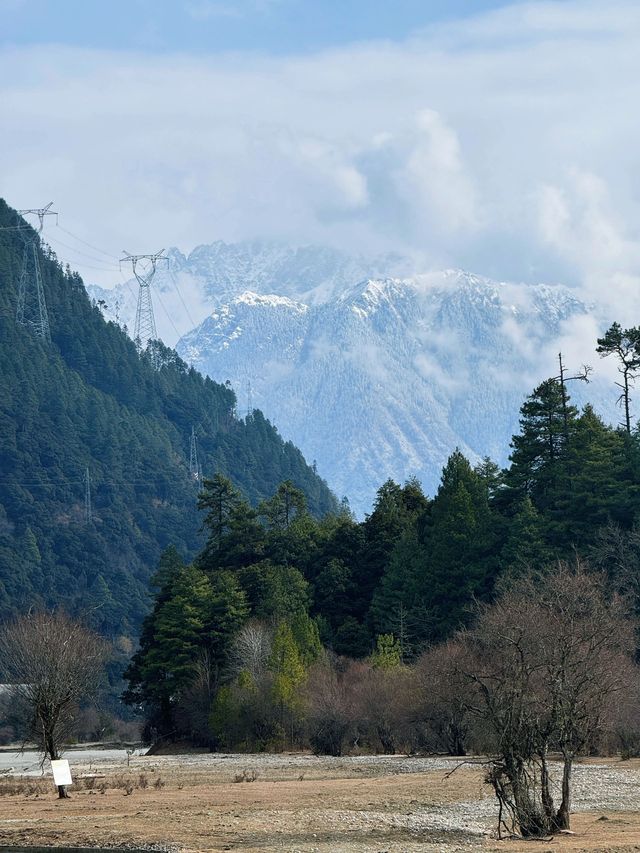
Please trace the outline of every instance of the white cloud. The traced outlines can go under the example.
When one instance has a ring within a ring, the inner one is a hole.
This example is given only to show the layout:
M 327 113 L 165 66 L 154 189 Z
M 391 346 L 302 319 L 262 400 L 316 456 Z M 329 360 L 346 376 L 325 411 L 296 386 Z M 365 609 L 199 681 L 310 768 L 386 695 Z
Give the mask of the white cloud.
M 632 2 L 527 3 L 434 28 L 400 43 L 359 44 L 304 57 L 209 56 L 166 56 L 46 47 L 4 49 L 0 54 L 1 143 L 0 186 L 10 204 L 28 208 L 54 199 L 66 228 L 117 255 L 124 245 L 135 253 L 177 244 L 183 251 L 217 238 L 276 237 L 299 242 L 325 241 L 358 251 L 400 250 L 422 257 L 431 265 L 461 266 L 504 279 L 562 280 L 583 286 L 592 297 L 600 290 L 615 308 L 636 305 L 640 259 L 636 248 L 640 221 L 637 140 L 640 120 L 634 106 L 640 99 L 640 6 Z M 111 272 L 86 269 L 86 277 L 112 284 Z M 82 269 L 83 256 L 68 254 L 69 260 Z
M 434 109 L 423 109 L 416 115 L 416 135 L 405 157 L 401 158 L 397 179 L 400 192 L 415 213 L 416 222 L 422 233 L 441 235 L 473 228 L 478 224 L 474 189 L 464 167 L 459 139 L 456 133 Z

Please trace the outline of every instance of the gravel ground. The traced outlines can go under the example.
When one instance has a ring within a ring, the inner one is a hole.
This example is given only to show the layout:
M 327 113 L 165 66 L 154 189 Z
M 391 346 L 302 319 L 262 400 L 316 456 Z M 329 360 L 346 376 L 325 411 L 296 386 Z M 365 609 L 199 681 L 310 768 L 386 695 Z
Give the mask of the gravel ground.
M 68 752 L 74 777 L 97 776 L 95 790 L 72 789 L 74 799 L 59 804 L 52 788 L 34 797 L 0 797 L 0 844 L 50 841 L 108 846 L 176 844 L 183 851 L 300 851 L 306 853 L 455 853 L 477 850 L 537 851 L 548 853 L 549 847 L 493 840 L 497 807 L 491 791 L 483 781 L 483 764 L 447 758 L 384 756 L 334 758 L 295 754 L 265 755 L 188 754 L 173 756 L 132 755 L 129 765 L 119 752 L 92 752 L 90 756 Z M 575 838 L 553 839 L 553 850 L 606 852 L 640 850 L 640 762 L 601 761 L 576 765 L 574 775 Z M 137 782 L 144 775 L 149 785 L 126 796 L 124 781 Z M 254 783 L 237 783 L 245 770 L 257 777 Z M 107 789 L 100 792 L 99 779 Z

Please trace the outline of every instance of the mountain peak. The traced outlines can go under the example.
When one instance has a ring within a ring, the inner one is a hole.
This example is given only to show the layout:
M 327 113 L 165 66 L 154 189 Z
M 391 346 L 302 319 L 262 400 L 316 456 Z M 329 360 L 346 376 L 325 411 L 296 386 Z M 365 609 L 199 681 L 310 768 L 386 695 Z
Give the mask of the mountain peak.
M 233 304 L 277 308 L 285 308 L 303 313 L 308 311 L 308 307 L 305 303 L 298 302 L 286 297 L 275 294 L 259 294 L 251 290 L 247 290 L 242 293 L 233 300 Z

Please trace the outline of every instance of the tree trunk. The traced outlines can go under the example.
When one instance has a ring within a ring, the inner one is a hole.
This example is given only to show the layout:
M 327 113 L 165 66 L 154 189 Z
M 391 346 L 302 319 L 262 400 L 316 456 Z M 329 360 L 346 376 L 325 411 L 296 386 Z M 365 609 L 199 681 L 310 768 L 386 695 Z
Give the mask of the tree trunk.
M 629 384 L 628 369 L 625 369 L 624 374 L 624 396 L 625 418 L 625 424 L 627 433 L 630 435 L 631 431 L 629 388 Z
M 546 749 L 541 754 L 541 799 L 545 816 L 551 827 L 555 819 L 553 798 L 550 789 L 550 782 L 546 754 Z
M 519 830 L 523 837 L 539 837 L 548 834 L 548 829 L 544 815 L 538 807 L 532 795 L 531 787 L 524 767 L 519 766 L 507 769 L 507 775 L 511 783 L 514 809 Z
M 463 729 L 454 722 L 450 722 L 447 727 L 447 737 L 448 753 L 453 756 L 465 756 L 467 755 Z
M 45 735 L 46 752 L 51 761 L 59 760 L 59 755 L 53 734 L 48 731 Z M 62 785 L 57 785 L 58 792 L 58 796 L 60 799 L 69 798 L 66 786 Z
M 396 745 L 392 734 L 389 728 L 386 724 L 382 723 L 377 726 L 377 734 L 385 754 L 396 754 Z
M 556 830 L 566 830 L 570 829 L 571 793 L 571 776 L 573 760 L 573 755 L 565 755 L 564 762 L 562 784 L 562 800 L 555 819 Z

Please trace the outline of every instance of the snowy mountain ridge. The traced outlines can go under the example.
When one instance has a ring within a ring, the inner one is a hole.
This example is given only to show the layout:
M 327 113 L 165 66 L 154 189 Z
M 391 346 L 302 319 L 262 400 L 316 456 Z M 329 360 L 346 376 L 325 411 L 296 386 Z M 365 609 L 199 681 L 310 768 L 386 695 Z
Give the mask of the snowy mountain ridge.
M 321 246 L 296 248 L 265 242 L 226 244 L 219 241 L 185 255 L 172 248 L 166 268 L 159 268 L 152 289 L 159 335 L 189 362 L 218 381 L 230 380 L 237 392 L 239 413 L 246 413 L 249 382 L 252 400 L 316 465 L 338 495 L 347 495 L 360 516 L 370 510 L 375 491 L 388 476 L 400 481 L 415 474 L 432 493 L 447 457 L 456 445 L 473 460 L 487 454 L 504 464 L 511 435 L 516 431 L 521 401 L 541 379 L 556 373 L 559 342 L 587 336 L 591 353 L 595 345 L 596 309 L 580 300 L 574 291 L 558 285 L 503 283 L 456 268 L 405 275 L 406 262 L 397 256 L 367 262 Z M 129 282 L 111 291 L 89 287 L 90 295 L 105 302 L 104 314 L 133 328 L 136 288 Z M 613 421 L 613 393 L 596 379 L 585 396 Z M 585 389 L 573 387 L 579 403 Z
M 456 445 L 474 461 L 487 454 L 504 463 L 511 435 L 516 431 L 520 404 L 535 383 L 555 370 L 555 343 L 575 319 L 587 316 L 590 308 L 564 287 L 501 284 L 456 269 L 406 278 L 366 278 L 327 303 L 313 305 L 267 298 L 238 298 L 216 310 L 178 343 L 177 351 L 197 368 L 219 380 L 230 380 L 238 392 L 240 411 L 244 410 L 247 383 L 251 382 L 252 400 L 317 466 L 339 495 L 346 494 L 359 515 L 369 511 L 376 489 L 388 476 L 400 481 L 414 475 L 433 493 L 445 460 Z M 587 395 L 606 411 L 612 406 L 605 385 L 593 384 Z

